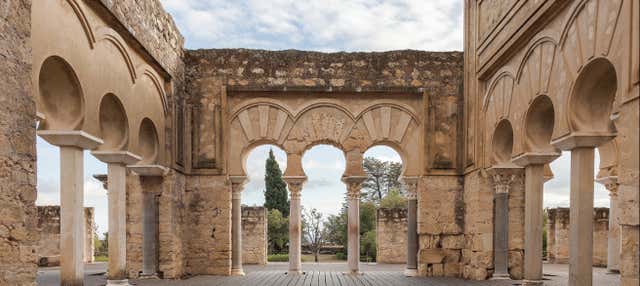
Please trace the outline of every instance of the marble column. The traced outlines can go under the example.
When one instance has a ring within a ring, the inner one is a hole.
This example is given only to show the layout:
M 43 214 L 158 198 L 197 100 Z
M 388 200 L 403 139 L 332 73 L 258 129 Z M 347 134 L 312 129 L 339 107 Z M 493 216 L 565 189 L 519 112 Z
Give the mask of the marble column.
M 417 263 L 418 243 L 417 220 L 417 189 L 418 177 L 403 177 L 401 181 L 407 201 L 407 264 L 404 272 L 406 276 L 410 277 L 417 276 Z
M 495 167 L 488 170 L 494 189 L 494 213 L 495 217 L 494 222 L 494 268 L 493 279 L 510 279 L 509 268 L 509 193 L 512 184 L 515 180 L 521 168 L 513 168 L 515 167 L 505 168 Z
M 348 219 L 348 266 L 350 274 L 360 274 L 359 268 L 360 250 L 360 221 L 359 208 L 361 184 L 367 178 L 363 176 L 351 176 L 347 177 L 342 177 L 347 186 L 347 197 Z
M 51 144 L 60 147 L 60 280 L 61 285 L 77 286 L 84 284 L 84 243 L 85 239 L 84 194 L 83 149 L 93 149 L 104 142 L 100 139 L 92 136 L 82 131 L 61 131 L 47 130 L 45 131 L 38 131 L 38 135 Z
M 232 260 L 231 275 L 238 276 L 244 276 L 242 261 L 242 222 L 241 215 L 242 217 L 241 202 L 241 193 L 246 182 L 247 181 L 245 176 L 230 176 L 230 179 L 232 187 Z
M 524 274 L 523 285 L 543 285 L 542 260 L 543 206 L 543 188 L 545 173 L 545 165 L 561 155 L 558 153 L 526 153 L 513 159 L 513 163 L 524 167 L 525 179 L 525 234 L 524 257 Z
M 134 163 L 142 159 L 138 156 L 126 151 L 95 151 L 91 154 L 101 161 L 107 163 L 108 172 L 107 176 L 108 186 L 108 245 L 108 260 L 107 285 L 128 285 L 126 269 L 126 166 Z
M 302 274 L 301 263 L 301 241 L 302 237 L 301 228 L 301 191 L 304 183 L 308 178 L 304 176 L 285 176 L 283 178 L 287 184 L 290 195 L 289 231 L 289 267 L 288 274 L 293 275 Z
M 598 182 L 604 185 L 609 192 L 610 199 L 609 218 L 609 222 L 607 256 L 607 271 L 610 273 L 619 273 L 620 269 L 619 265 L 620 259 L 620 247 L 621 243 L 620 239 L 620 227 L 618 221 L 618 196 L 617 191 L 618 187 L 616 175 L 598 179 Z

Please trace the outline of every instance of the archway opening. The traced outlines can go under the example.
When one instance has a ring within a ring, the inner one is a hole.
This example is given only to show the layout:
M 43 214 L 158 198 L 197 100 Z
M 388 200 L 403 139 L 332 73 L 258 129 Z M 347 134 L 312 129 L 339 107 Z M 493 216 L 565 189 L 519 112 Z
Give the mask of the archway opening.
M 127 147 L 128 139 L 128 122 L 124 107 L 119 99 L 114 94 L 106 94 L 102 99 L 100 104 L 99 115 L 100 132 L 104 143 L 98 149 L 113 151 L 125 149 Z
M 44 130 L 76 130 L 80 128 L 82 124 L 84 116 L 84 103 L 82 91 L 78 80 L 75 73 L 69 64 L 63 59 L 57 56 L 53 56 L 46 59 L 42 65 L 40 72 L 38 81 L 39 93 L 37 99 L 37 109 L 46 119 L 39 124 L 39 129 Z
M 599 58 L 592 61 L 583 68 L 576 80 L 571 98 L 570 97 L 569 119 L 574 131 L 585 132 L 611 132 L 615 130 L 610 116 L 615 98 L 617 87 L 617 78 L 614 66 L 607 60 L 603 58 Z
M 269 262 L 276 262 L 287 261 L 289 234 L 289 196 L 286 184 L 282 178 L 287 166 L 287 155 L 279 146 L 265 144 L 257 146 L 250 151 L 245 158 L 244 166 L 247 177 L 247 182 L 242 193 L 243 264 L 265 264 Z
M 554 126 L 554 112 L 553 105 L 549 97 L 543 95 L 536 98 L 530 106 L 525 119 L 526 145 L 527 151 L 546 152 L 553 152 L 556 150 L 550 144 Z
M 342 262 L 346 261 L 347 229 L 347 219 L 345 195 L 347 191 L 346 186 L 341 180 L 346 168 L 346 160 L 344 152 L 333 145 L 319 144 L 305 151 L 302 157 L 302 168 L 307 177 L 307 181 L 304 185 L 301 196 L 303 225 L 302 234 L 302 262 Z M 324 238 L 319 236 L 325 233 Z
M 510 162 L 512 154 L 513 144 L 513 130 L 511 125 L 508 120 L 501 120 L 498 124 L 494 132 L 492 140 L 492 150 L 491 163 L 495 165 L 496 164 Z

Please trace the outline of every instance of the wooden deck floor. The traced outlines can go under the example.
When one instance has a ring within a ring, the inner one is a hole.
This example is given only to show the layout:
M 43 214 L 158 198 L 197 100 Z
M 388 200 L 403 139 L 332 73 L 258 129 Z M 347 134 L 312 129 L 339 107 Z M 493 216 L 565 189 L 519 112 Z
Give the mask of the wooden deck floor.
M 178 281 L 161 280 L 139 280 L 135 281 L 137 285 L 158 285 L 229 286 L 252 286 L 256 285 L 273 286 L 388 286 L 392 285 L 405 286 L 447 286 L 468 285 L 491 286 L 506 286 L 519 285 L 519 283 L 512 281 L 472 281 L 449 278 L 409 278 L 404 276 L 402 272 L 388 272 L 382 271 L 368 272 L 358 276 L 344 274 L 340 272 L 321 272 L 315 271 L 307 272 L 303 275 L 288 275 L 281 271 L 255 271 L 241 277 L 203 276 L 194 277 L 190 279 Z

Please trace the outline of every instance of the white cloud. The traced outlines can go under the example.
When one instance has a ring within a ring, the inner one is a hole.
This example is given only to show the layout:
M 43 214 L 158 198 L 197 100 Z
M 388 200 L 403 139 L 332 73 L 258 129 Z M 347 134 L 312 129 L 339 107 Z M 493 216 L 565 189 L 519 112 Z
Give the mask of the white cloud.
M 310 0 L 306 1 L 280 0 L 265 1 L 259 0 L 230 1 L 214 0 L 161 0 L 166 10 L 172 14 L 186 39 L 187 48 L 251 48 L 274 49 L 297 49 L 327 51 L 377 51 L 403 49 L 434 50 L 462 50 L 463 26 L 463 4 L 461 0 L 439 0 L 435 1 L 407 0 L 376 1 L 368 0 Z

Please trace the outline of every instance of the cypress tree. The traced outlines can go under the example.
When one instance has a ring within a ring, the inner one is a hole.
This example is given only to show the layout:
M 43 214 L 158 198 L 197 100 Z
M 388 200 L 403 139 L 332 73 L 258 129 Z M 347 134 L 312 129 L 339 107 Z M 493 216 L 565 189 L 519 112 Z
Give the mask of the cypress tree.
M 265 202 L 264 206 L 269 210 L 276 209 L 282 213 L 284 217 L 288 217 L 289 213 L 289 204 L 288 195 L 286 187 L 286 184 L 282 178 L 282 173 L 271 149 L 265 164 L 266 173 L 265 171 L 265 181 L 266 189 L 264 193 L 265 195 Z

